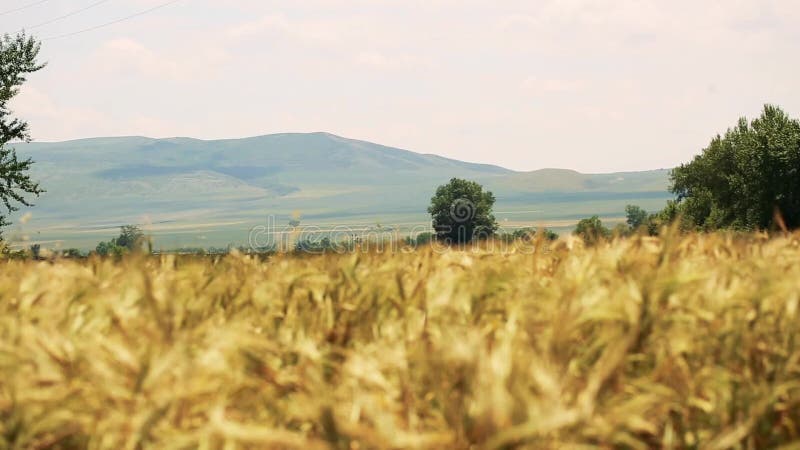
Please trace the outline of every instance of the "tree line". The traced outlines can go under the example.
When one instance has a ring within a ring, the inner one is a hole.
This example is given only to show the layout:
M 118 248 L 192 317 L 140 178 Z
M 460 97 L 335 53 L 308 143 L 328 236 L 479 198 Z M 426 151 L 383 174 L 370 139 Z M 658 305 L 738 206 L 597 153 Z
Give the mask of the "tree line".
M 628 234 L 634 231 L 657 235 L 664 226 L 675 225 L 681 230 L 702 232 L 718 230 L 757 231 L 794 230 L 800 228 L 800 121 L 790 117 L 778 106 L 765 105 L 760 116 L 752 121 L 743 118 L 723 135 L 717 135 L 706 148 L 690 162 L 680 165 L 671 171 L 669 189 L 676 197 L 655 213 L 650 213 L 635 205 L 626 206 L 626 223 L 613 230 L 606 228 L 597 216 L 579 220 L 575 232 L 591 243 L 618 234 Z M 475 182 L 453 178 L 449 183 L 438 188 L 428 210 L 433 219 L 437 238 L 459 243 L 493 235 L 498 224 L 491 212 L 495 197 Z

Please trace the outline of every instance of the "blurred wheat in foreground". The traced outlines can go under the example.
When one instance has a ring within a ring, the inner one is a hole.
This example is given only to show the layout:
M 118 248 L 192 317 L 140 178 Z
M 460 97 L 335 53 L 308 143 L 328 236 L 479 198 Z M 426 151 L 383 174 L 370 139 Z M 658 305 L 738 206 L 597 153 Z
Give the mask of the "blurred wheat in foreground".
M 773 238 L 691 234 L 687 237 L 635 238 L 586 248 L 574 242 L 540 243 L 536 254 L 417 251 L 413 253 L 331 255 L 315 257 L 277 256 L 264 261 L 234 255 L 220 260 L 162 258 L 76 262 L 0 262 L 0 449 L 395 449 L 730 448 L 800 448 L 800 235 Z

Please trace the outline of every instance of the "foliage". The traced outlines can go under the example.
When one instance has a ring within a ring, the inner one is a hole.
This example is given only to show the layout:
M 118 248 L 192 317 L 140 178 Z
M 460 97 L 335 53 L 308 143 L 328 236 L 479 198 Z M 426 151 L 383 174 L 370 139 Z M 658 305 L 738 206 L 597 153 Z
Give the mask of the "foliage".
M 81 250 L 74 248 L 68 248 L 70 249 L 66 249 L 61 252 L 61 256 L 65 258 L 72 258 L 74 259 L 81 258 L 85 257 L 85 255 Z
M 517 229 L 510 233 L 503 233 L 499 234 L 498 238 L 504 241 L 509 242 L 520 240 L 532 240 L 537 234 L 542 233 L 545 240 L 552 241 L 559 239 L 559 235 L 555 232 L 546 228 L 542 228 L 538 229 L 530 227 Z
M 406 245 L 414 247 L 428 245 L 435 239 L 435 234 L 428 232 L 423 232 L 415 235 L 407 237 L 405 240 Z
M 589 247 L 572 238 L 549 245 L 548 252 L 494 254 L 450 250 L 301 257 L 277 254 L 266 263 L 236 253 L 222 259 L 132 256 L 121 259 L 60 260 L 46 265 L 22 261 L 0 262 L 0 448 L 124 448 L 287 449 L 418 448 L 442 449 L 579 448 L 795 448 L 800 438 L 800 371 L 798 280 L 800 276 L 800 234 L 765 240 L 757 236 L 667 235 L 657 238 L 635 237 Z
M 647 211 L 636 205 L 627 205 L 625 209 L 626 213 L 626 222 L 629 228 L 633 231 L 637 230 L 646 225 L 648 219 L 648 215 Z
M 37 260 L 41 258 L 41 249 L 42 251 L 41 245 L 37 243 L 30 246 L 30 251 L 31 257 L 35 260 Z
M 603 240 L 610 238 L 612 234 L 610 230 L 606 227 L 603 224 L 599 217 L 595 215 L 591 217 L 580 220 L 575 228 L 574 233 L 582 238 L 587 244 L 595 244 Z
M 9 225 L 11 225 L 10 224 L 2 214 L 0 214 L 0 243 L 2 243 L 4 239 L 3 236 L 3 228 Z
M 732 228 L 742 230 L 765 230 L 775 227 L 776 212 L 780 214 L 789 228 L 800 228 L 800 129 L 800 121 L 790 118 L 778 107 L 766 105 L 760 117 L 750 122 L 742 117 L 736 127 L 728 130 L 724 136 L 717 136 L 704 151 L 690 162 L 675 169 L 672 174 L 672 190 L 680 200 L 680 211 L 690 224 L 702 229 Z
M 329 237 L 325 236 L 326 237 L 308 237 L 298 240 L 295 244 L 295 252 L 299 253 L 318 254 L 329 252 L 336 252 L 345 251 L 345 247 L 344 244 L 339 244 L 332 241 Z
M 109 242 L 99 242 L 95 249 L 95 253 L 101 256 L 109 256 L 120 257 L 127 252 L 127 249 L 123 247 L 116 244 L 116 237 Z
M 496 219 L 492 213 L 492 208 L 495 202 L 495 197 L 491 192 L 483 190 L 481 185 L 473 181 L 453 178 L 449 183 L 438 187 L 435 194 L 432 198 L 428 213 L 432 215 L 433 226 L 437 234 L 437 238 L 448 243 L 462 243 L 469 242 L 476 238 L 486 238 L 494 234 L 497 229 Z
M 25 197 L 27 193 L 38 197 L 44 191 L 36 182 L 32 181 L 28 172 L 33 162 L 30 158 L 25 160 L 18 159 L 15 150 L 7 145 L 13 141 L 30 141 L 27 123 L 13 116 L 8 104 L 18 93 L 20 88 L 28 75 L 45 67 L 36 61 L 40 50 L 40 42 L 21 33 L 15 36 L 3 35 L 0 39 L 0 200 L 8 213 L 18 210 L 18 205 L 33 206 Z M 0 229 L 9 224 L 4 216 L 0 213 Z
M 539 228 L 536 232 L 536 233 L 541 234 L 543 234 L 546 240 L 551 241 L 555 241 L 559 239 L 559 234 L 547 228 Z
M 116 244 L 129 250 L 130 251 L 134 251 L 141 248 L 145 241 L 144 235 L 142 231 L 138 226 L 130 225 L 121 226 L 120 236 L 116 240 Z
M 142 251 L 144 245 L 147 241 L 142 231 L 138 226 L 132 225 L 120 226 L 120 235 L 108 242 L 102 242 L 97 245 L 95 251 L 98 255 L 105 256 L 113 256 L 118 257 L 128 253 Z

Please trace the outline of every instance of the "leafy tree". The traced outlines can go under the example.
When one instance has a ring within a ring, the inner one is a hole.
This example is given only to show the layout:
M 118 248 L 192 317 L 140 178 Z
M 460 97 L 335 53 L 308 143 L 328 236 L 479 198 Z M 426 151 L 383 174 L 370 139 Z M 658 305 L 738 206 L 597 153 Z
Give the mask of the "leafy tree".
M 542 233 L 547 240 L 551 241 L 555 241 L 559 239 L 559 234 L 547 228 L 542 228 L 537 231 L 538 233 Z
M 626 222 L 628 226 L 631 230 L 637 230 L 646 224 L 648 219 L 648 214 L 645 210 L 640 207 L 636 205 L 627 205 L 625 209 L 626 213 Z
M 45 67 L 36 61 L 40 50 L 40 42 L 21 33 L 13 37 L 6 34 L 0 37 L 0 200 L 8 213 L 18 210 L 17 204 L 33 206 L 25 197 L 27 193 L 38 197 L 43 191 L 36 182 L 32 181 L 28 173 L 33 162 L 30 158 L 23 160 L 18 159 L 15 150 L 7 145 L 13 141 L 30 141 L 27 122 L 13 117 L 8 104 L 18 93 L 27 76 Z M 3 215 L 0 215 L 0 228 L 9 224 Z
M 297 241 L 295 245 L 295 253 L 322 254 L 329 252 L 340 252 L 345 251 L 346 247 L 332 241 L 329 237 L 311 236 Z
M 41 256 L 41 245 L 39 244 L 34 244 L 30 246 L 30 251 L 31 255 L 34 260 L 39 260 Z
M 505 233 L 500 235 L 501 240 L 509 242 L 517 240 L 530 240 L 541 233 L 546 240 L 553 241 L 558 240 L 559 235 L 551 230 L 544 228 L 537 229 L 535 228 L 528 227 L 515 230 L 511 233 Z
M 136 251 L 141 249 L 145 241 L 143 232 L 139 227 L 132 225 L 126 225 L 121 227 L 121 231 L 120 235 L 116 240 L 116 245 L 123 247 L 130 251 Z
M 434 237 L 434 234 L 429 232 L 423 232 L 413 236 L 409 236 L 405 238 L 406 245 L 417 247 L 427 245 L 431 243 Z
M 611 235 L 611 230 L 604 226 L 599 217 L 595 215 L 589 218 L 586 218 L 579 221 L 574 232 L 574 234 L 582 237 L 587 244 L 594 244 L 604 239 L 608 239 Z
M 74 248 L 70 248 L 62 251 L 61 255 L 65 258 L 76 259 L 84 257 L 84 254 L 78 249 Z
M 679 230 L 687 231 L 694 228 L 693 224 L 683 215 L 682 206 L 678 201 L 672 200 L 668 200 L 664 208 L 660 211 L 654 214 L 649 215 L 645 224 L 645 228 L 650 236 L 657 236 L 663 226 L 668 226 L 678 221 Z
M 95 251 L 98 255 L 103 256 L 112 256 L 119 257 L 126 253 L 126 248 L 116 245 L 116 238 L 110 241 L 106 242 L 100 242 L 96 247 Z
M 773 228 L 777 211 L 790 229 L 800 227 L 800 138 L 800 121 L 789 118 L 779 107 L 766 105 L 760 117 L 749 122 L 743 117 L 736 127 L 728 130 L 724 136 L 716 136 L 705 149 L 689 163 L 680 166 L 673 171 L 671 189 L 678 197 L 677 211 L 691 224 L 700 229 L 730 228 L 743 230 L 766 229 Z
M 120 226 L 120 235 L 107 242 L 102 242 L 98 244 L 95 250 L 98 255 L 105 256 L 120 256 L 127 253 L 141 251 L 145 242 L 145 238 L 143 233 L 139 227 L 132 225 Z
M 451 243 L 462 243 L 469 242 L 476 238 L 485 238 L 494 234 L 498 226 L 492 211 L 495 200 L 494 195 L 488 191 L 484 191 L 482 186 L 476 182 L 454 178 L 449 183 L 438 187 L 428 210 L 432 217 L 434 229 L 438 238 Z

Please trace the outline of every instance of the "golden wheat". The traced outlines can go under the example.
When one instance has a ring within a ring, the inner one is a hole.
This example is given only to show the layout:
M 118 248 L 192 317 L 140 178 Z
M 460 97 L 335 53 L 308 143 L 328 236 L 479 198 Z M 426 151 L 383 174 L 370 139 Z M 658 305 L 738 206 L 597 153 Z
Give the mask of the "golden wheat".
M 536 242 L 536 252 L 430 251 L 311 256 L 276 256 L 263 261 L 239 254 L 215 260 L 168 257 L 112 261 L 0 262 L 0 449 L 315 449 L 708 448 L 800 448 L 800 317 L 800 235 L 779 237 L 707 235 L 669 236 L 662 238 L 632 238 L 585 248 L 577 241 Z

